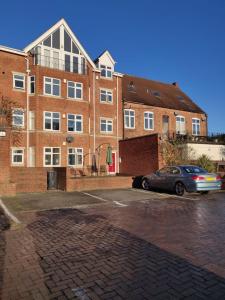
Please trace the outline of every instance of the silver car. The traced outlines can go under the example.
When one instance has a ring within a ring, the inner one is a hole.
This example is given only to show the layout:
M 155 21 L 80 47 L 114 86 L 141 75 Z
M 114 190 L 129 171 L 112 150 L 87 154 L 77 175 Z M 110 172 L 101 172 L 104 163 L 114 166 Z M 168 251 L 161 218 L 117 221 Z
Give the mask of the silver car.
M 213 173 L 209 173 L 205 170 L 197 166 L 191 165 L 180 165 L 178 166 L 168 166 L 161 169 L 150 175 L 147 175 L 142 178 L 142 187 L 147 190 L 154 189 L 160 189 L 169 191 L 174 192 L 181 197 L 186 192 L 196 192 L 207 193 L 212 190 L 220 190 L 222 185 L 221 179 L 219 175 Z

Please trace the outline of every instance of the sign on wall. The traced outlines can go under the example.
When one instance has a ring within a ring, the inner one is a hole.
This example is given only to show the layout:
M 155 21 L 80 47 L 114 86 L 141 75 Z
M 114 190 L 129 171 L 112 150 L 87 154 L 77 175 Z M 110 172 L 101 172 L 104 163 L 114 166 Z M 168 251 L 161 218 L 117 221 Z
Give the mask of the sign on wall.
M 5 137 L 6 136 L 6 132 L 4 131 L 0 131 L 0 137 Z

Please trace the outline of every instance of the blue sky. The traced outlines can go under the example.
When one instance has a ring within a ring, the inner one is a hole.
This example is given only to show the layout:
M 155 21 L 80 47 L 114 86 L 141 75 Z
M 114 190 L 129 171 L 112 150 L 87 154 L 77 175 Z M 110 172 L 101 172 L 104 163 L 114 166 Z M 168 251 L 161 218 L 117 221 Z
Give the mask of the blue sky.
M 56 0 L 35 2 L 24 0 L 13 0 L 1 2 L 0 35 L 0 44 L 21 49 L 32 41 L 63 17 L 68 23 L 91 57 L 94 58 L 104 50 L 108 49 L 117 62 L 117 71 L 166 82 L 172 82 L 177 81 L 182 89 L 202 108 L 209 114 L 209 132 L 225 132 L 225 0 L 142 0 L 136 1 L 120 0 L 95 0 L 91 1 L 69 0 L 60 1 Z

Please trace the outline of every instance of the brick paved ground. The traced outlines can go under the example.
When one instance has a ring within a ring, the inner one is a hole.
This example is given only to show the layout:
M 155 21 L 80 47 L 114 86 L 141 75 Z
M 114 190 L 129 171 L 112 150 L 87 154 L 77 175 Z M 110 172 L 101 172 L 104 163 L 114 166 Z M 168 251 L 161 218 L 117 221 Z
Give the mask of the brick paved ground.
M 174 200 L 145 200 L 141 202 L 134 201 L 125 207 L 118 207 L 108 204 L 83 210 L 70 209 L 30 213 L 21 213 L 20 218 L 27 224 L 19 228 L 1 233 L 0 268 L 3 279 L 0 284 L 3 299 L 136 299 L 225 299 L 225 202 L 222 198 L 218 200 L 203 200 L 194 202 Z

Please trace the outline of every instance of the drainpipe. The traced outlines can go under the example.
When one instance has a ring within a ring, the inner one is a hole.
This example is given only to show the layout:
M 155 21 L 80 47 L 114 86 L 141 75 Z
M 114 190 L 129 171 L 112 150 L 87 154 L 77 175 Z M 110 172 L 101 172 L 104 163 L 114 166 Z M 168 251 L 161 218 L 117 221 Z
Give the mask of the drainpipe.
M 93 140 L 94 138 L 93 143 L 93 151 L 95 154 L 96 144 L 96 139 L 95 141 L 96 137 L 95 135 L 96 127 L 96 122 L 95 118 L 96 120 L 95 104 L 95 71 L 93 71 L 93 115 L 94 113 L 93 119 L 94 123 L 93 124 Z
M 117 153 L 116 162 L 117 168 L 116 172 L 119 173 L 119 126 L 118 121 L 119 123 L 118 117 L 119 113 L 118 115 L 118 104 L 119 98 L 118 83 L 118 75 L 117 77 L 117 97 L 116 95 L 117 99 L 116 97 L 117 101 L 117 109 L 116 116 L 117 120 L 116 118 L 117 122 Z
M 26 163 L 27 167 L 30 167 L 29 158 L 29 78 L 30 74 L 29 63 L 29 58 L 25 58 L 26 62 L 26 71 L 27 75 L 26 86 L 26 112 L 27 110 L 26 119 L 27 119 L 26 126 L 26 145 L 27 159 Z

